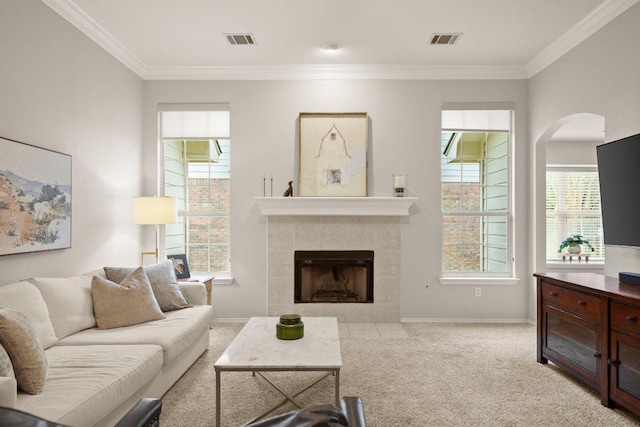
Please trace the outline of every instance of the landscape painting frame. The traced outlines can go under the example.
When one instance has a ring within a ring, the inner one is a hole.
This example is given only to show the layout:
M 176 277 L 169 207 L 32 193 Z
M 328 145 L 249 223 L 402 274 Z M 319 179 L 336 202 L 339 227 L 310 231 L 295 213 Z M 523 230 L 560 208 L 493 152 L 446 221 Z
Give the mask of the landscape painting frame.
M 299 160 L 298 197 L 367 197 L 369 125 L 369 120 L 367 112 L 341 113 L 300 113 L 298 122 L 299 128 Z
M 35 146 L 0 136 L 0 213 L 0 255 L 6 255 L 71 248 L 72 188 L 72 156 L 67 154 Z

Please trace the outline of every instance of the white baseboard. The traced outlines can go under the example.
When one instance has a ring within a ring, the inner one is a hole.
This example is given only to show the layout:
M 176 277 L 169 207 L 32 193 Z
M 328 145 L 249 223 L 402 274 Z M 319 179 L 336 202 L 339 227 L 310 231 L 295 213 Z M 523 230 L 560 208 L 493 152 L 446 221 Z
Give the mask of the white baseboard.
M 481 318 L 477 319 L 471 318 L 401 318 L 401 323 L 526 323 L 536 325 L 528 319 L 489 319 Z
M 461 318 L 403 318 L 399 321 L 402 323 L 526 323 L 535 326 L 536 322 L 529 319 L 483 319 Z M 249 318 L 215 318 L 212 323 L 245 323 L 249 321 Z

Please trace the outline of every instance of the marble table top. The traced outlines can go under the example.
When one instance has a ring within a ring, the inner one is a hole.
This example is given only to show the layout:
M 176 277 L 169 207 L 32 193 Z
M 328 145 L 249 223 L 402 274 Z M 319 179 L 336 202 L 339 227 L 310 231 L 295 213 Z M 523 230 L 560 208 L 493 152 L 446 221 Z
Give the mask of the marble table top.
M 296 340 L 281 340 L 276 337 L 276 325 L 279 321 L 279 317 L 253 317 L 249 321 L 229 346 L 214 364 L 215 370 L 227 370 L 256 368 L 256 370 L 267 369 L 338 369 L 342 366 L 337 319 L 333 317 L 303 317 L 304 329 L 304 337 Z

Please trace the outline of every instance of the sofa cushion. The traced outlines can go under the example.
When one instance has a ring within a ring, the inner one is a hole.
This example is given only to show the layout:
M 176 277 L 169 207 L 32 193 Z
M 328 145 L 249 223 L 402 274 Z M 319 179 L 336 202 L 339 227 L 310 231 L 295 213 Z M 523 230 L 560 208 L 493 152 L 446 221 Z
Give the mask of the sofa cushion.
M 42 393 L 36 396 L 17 395 L 17 408 L 58 423 L 75 426 L 89 426 L 97 423 L 155 377 L 162 367 L 162 352 L 160 347 L 152 345 L 99 345 L 95 346 L 60 347 L 56 346 L 45 351 L 50 364 L 48 380 Z
M 149 279 L 154 294 L 162 311 L 165 312 L 185 308 L 190 306 L 180 291 L 172 262 L 168 260 L 164 262 L 143 267 L 146 274 Z M 133 268 L 105 267 L 104 270 L 108 279 L 117 283 L 119 283 L 129 274 L 135 269 Z
M 4 377 L 15 378 L 13 367 L 10 357 L 0 342 L 0 377 Z
M 47 305 L 50 317 L 56 336 L 62 338 L 85 329 L 97 326 L 94 315 L 91 291 L 91 283 L 92 277 L 85 275 L 65 278 L 34 278 L 27 280 L 39 289 Z
M 60 340 L 56 346 L 107 344 L 154 344 L 162 346 L 165 365 L 172 361 L 199 339 L 202 334 L 207 330 L 212 319 L 213 313 L 211 306 L 196 306 L 183 310 L 168 312 L 164 320 L 148 322 L 124 328 L 104 330 L 94 328 L 83 331 Z
M 18 311 L 22 313 L 28 318 L 30 323 L 35 330 L 43 349 L 47 349 L 57 342 L 58 339 L 55 334 L 54 329 L 49 316 L 48 308 L 39 290 L 32 284 L 26 281 L 22 281 L 0 287 L 0 303 L 3 307 Z
M 103 329 L 117 328 L 165 318 L 154 296 L 148 279 L 143 269 L 139 267 L 123 279 L 121 283 L 116 283 L 96 276 L 92 278 L 91 291 L 97 327 Z
M 18 387 L 27 394 L 37 394 L 41 392 L 47 377 L 47 360 L 43 349 L 34 330 L 26 316 L 22 312 L 0 307 L 0 343 L 6 350 L 11 360 Z

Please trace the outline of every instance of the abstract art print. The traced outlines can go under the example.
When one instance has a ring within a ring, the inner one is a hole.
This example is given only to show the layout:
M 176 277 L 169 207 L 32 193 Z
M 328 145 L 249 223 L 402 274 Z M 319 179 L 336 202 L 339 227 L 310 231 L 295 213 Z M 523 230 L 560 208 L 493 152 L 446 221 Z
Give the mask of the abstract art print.
M 71 156 L 20 142 L 0 137 L 0 255 L 5 255 L 68 248 L 71 248 L 71 204 L 72 184 Z
M 368 137 L 368 113 L 300 113 L 299 118 L 299 139 L 300 145 L 298 195 L 302 197 L 367 197 L 367 159 Z

